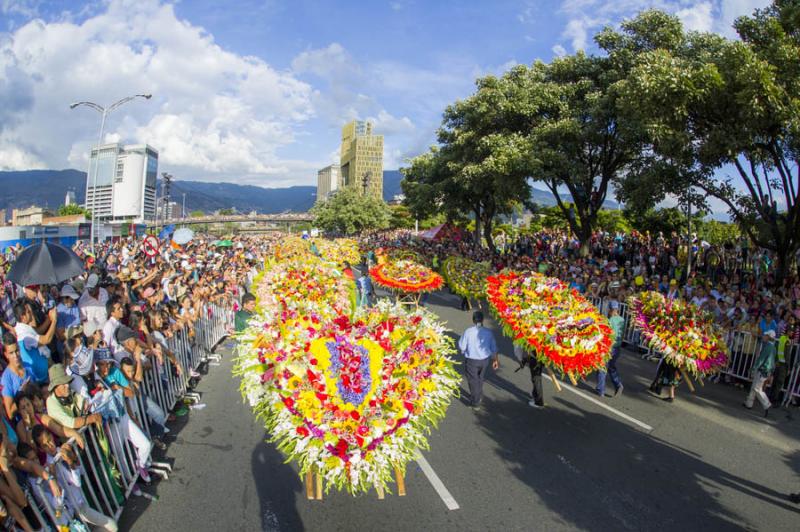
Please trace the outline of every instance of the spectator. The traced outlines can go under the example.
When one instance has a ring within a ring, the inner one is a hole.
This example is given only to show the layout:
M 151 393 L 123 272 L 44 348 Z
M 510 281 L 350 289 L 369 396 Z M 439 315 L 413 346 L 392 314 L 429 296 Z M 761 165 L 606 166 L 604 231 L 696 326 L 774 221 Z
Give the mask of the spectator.
M 249 321 L 252 317 L 256 304 L 256 297 L 250 293 L 246 293 L 242 298 L 242 309 L 238 311 L 235 316 L 235 332 L 243 332 L 247 327 Z
M 85 289 L 78 302 L 82 323 L 91 323 L 95 329 L 103 329 L 103 328 L 108 317 L 106 307 L 109 297 L 107 291 L 103 288 L 99 287 L 99 276 L 95 273 L 91 273 L 87 279 Z M 89 335 L 87 330 L 86 334 Z
M 17 322 L 15 330 L 20 350 L 23 365 L 28 368 L 38 384 L 44 384 L 47 380 L 47 376 L 49 352 L 48 344 L 53 340 L 56 326 L 56 309 L 52 308 L 49 312 L 49 325 L 47 331 L 40 335 L 35 328 L 34 314 L 28 301 L 23 299 L 16 302 L 14 309 Z

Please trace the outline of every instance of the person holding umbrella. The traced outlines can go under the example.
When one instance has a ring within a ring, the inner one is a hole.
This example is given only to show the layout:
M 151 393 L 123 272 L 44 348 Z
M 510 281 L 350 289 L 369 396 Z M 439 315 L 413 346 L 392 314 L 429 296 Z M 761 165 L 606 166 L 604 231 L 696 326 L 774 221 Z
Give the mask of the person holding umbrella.
M 48 377 L 48 358 L 45 353 L 50 354 L 46 346 L 53 340 L 56 327 L 57 317 L 55 307 L 48 312 L 49 324 L 47 331 L 41 335 L 34 329 L 35 321 L 32 309 L 26 299 L 15 302 L 14 310 L 17 321 L 15 328 L 23 365 L 30 370 L 38 384 L 46 384 Z

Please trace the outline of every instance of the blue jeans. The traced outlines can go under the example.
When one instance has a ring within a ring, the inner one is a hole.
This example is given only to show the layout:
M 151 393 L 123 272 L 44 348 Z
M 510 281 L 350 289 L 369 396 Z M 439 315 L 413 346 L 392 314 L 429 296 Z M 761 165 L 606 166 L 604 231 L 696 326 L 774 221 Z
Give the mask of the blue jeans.
M 617 391 L 622 385 L 616 365 L 618 359 L 621 353 L 621 346 L 612 346 L 611 357 L 608 362 L 606 371 L 600 370 L 597 376 L 597 387 L 596 389 L 599 395 L 604 395 L 605 391 L 607 374 L 610 375 L 613 385 Z

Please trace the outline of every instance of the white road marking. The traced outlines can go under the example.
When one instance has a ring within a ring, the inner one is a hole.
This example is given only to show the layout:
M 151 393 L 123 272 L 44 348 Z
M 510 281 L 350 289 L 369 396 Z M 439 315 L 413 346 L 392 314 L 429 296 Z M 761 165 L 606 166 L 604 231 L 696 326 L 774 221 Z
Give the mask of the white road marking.
M 421 452 L 418 451 L 418 455 L 416 461 L 435 490 L 450 511 L 461 508 L 444 485 L 436 473 L 424 457 Z
M 562 383 L 562 388 L 575 394 L 620 417 L 630 422 L 648 432 L 652 431 L 653 427 L 606 404 L 602 401 L 583 392 L 566 383 Z M 552 381 L 551 377 L 548 375 L 543 375 L 544 378 Z

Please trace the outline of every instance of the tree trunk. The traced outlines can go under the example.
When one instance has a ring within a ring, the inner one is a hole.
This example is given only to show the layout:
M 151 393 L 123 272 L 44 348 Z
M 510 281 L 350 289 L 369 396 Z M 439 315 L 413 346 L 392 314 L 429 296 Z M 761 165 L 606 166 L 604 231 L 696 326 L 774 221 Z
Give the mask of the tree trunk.
M 481 222 L 480 215 L 481 213 L 479 208 L 474 209 L 475 219 L 475 228 L 474 235 L 475 243 L 479 248 L 481 245 Z
M 775 274 L 775 282 L 776 286 L 782 284 L 784 279 L 788 275 L 791 262 L 797 249 L 793 249 L 789 246 L 779 246 L 776 252 L 776 258 L 777 268 Z
M 497 254 L 497 250 L 493 240 L 492 233 L 493 224 L 491 219 L 485 220 L 483 232 L 484 232 L 484 237 L 490 250 L 493 254 Z

